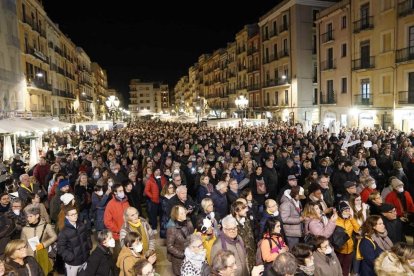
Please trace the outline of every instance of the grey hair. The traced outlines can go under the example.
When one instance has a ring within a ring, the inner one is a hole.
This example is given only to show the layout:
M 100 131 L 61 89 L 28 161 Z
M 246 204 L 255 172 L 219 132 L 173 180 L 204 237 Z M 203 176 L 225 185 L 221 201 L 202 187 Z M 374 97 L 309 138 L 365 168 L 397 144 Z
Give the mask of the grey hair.
M 237 222 L 235 218 L 231 215 L 227 215 L 226 217 L 222 219 L 222 223 L 223 227 L 234 226 L 238 225 L 237 224 Z
M 124 211 L 123 216 L 124 218 L 124 222 L 127 222 L 128 221 L 127 216 L 128 211 L 134 210 L 137 211 L 139 217 L 139 211 L 134 207 L 127 207 Z
M 279 254 L 273 262 L 272 267 L 274 271 L 275 271 L 277 275 L 294 275 L 297 269 L 297 264 L 296 259 L 293 254 L 292 254 L 288 252 L 284 252 L 284 253 Z
M 40 215 L 40 208 L 38 206 L 32 205 L 28 205 L 24 210 L 25 214 L 28 215 Z
M 219 190 L 223 188 L 223 185 L 227 185 L 228 184 L 224 181 L 219 181 L 216 186 L 216 190 Z
M 21 174 L 19 177 L 20 182 L 21 182 L 23 177 L 26 176 L 30 177 L 29 174 Z
M 201 205 L 203 209 L 204 211 L 208 205 L 208 204 L 213 203 L 213 200 L 210 198 L 205 198 L 201 201 Z
M 190 235 L 187 239 L 186 243 L 187 247 L 190 247 L 193 243 L 197 241 L 201 241 L 202 243 L 202 240 L 201 233 L 197 232 L 198 233 L 194 233 Z
M 185 185 L 181 185 L 177 187 L 176 192 L 177 193 L 184 192 L 184 190 L 187 191 L 187 187 Z

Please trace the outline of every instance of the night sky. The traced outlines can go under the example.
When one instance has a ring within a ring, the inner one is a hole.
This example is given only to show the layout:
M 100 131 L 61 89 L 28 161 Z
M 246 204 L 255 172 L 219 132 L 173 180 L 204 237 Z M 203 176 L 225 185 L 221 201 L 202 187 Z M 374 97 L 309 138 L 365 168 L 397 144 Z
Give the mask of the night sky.
M 200 55 L 226 46 L 227 42 L 234 41 L 235 34 L 242 29 L 244 25 L 258 22 L 259 18 L 276 5 L 281 0 L 261 0 L 249 3 L 231 0 L 213 0 L 200 2 L 168 1 L 113 1 L 77 0 L 67 1 L 43 0 L 44 7 L 48 15 L 73 42 L 84 49 L 93 62 L 97 62 L 107 71 L 109 87 L 116 89 L 128 98 L 128 89 L 129 79 L 138 78 L 144 81 L 162 81 L 169 84 L 171 90 L 181 76 L 188 74 L 188 68 L 195 63 Z

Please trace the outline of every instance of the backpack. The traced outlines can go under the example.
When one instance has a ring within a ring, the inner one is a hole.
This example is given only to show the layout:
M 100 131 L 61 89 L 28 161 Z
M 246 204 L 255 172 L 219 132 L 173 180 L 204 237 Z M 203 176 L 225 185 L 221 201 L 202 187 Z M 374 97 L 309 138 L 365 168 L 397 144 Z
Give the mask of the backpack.
M 359 261 L 364 259 L 364 258 L 361 253 L 360 250 L 360 244 L 362 239 L 359 239 L 357 243 L 356 260 L 360 260 Z M 374 250 L 376 249 L 376 245 L 374 241 L 370 238 L 368 237 L 364 237 L 371 242 L 374 248 Z
M 263 260 L 261 250 L 261 245 L 263 241 L 265 238 L 264 238 L 260 240 L 257 245 L 256 256 L 256 266 L 259 265 L 265 264 L 265 262 Z M 272 248 L 271 243 L 271 238 L 267 238 L 266 239 L 269 243 L 269 247 Z

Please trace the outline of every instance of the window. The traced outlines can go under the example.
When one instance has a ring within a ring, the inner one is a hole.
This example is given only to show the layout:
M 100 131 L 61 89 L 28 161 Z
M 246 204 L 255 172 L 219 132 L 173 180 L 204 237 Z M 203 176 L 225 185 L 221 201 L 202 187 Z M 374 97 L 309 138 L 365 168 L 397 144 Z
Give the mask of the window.
M 277 106 L 279 105 L 278 102 L 279 95 L 278 91 L 275 91 L 274 96 L 274 105 Z
M 288 26 L 288 22 L 287 15 L 283 15 L 283 26 L 284 30 L 287 30 Z
M 314 88 L 313 103 L 313 105 L 317 105 L 318 103 L 318 89 L 316 88 Z
M 288 50 L 288 46 L 287 39 L 284 39 L 283 42 L 283 49 L 285 54 L 287 54 Z
M 341 93 L 347 93 L 347 78 L 342 78 L 341 81 Z
M 382 90 L 383 94 L 390 94 L 391 92 L 391 77 L 390 75 L 386 75 L 382 77 Z
M 386 52 L 391 50 L 392 49 L 391 36 L 391 32 L 387 33 L 382 35 L 382 52 Z
M 270 96 L 268 92 L 266 95 L 266 101 L 265 105 L 267 106 L 270 105 Z
M 370 96 L 370 80 L 368 79 L 362 79 L 361 82 L 361 96 L 362 104 L 369 104 Z
M 345 43 L 341 45 L 341 57 L 346 57 L 347 55 L 347 44 Z
M 346 16 L 342 16 L 341 23 L 341 28 L 343 29 L 347 28 L 347 17 Z
M 285 90 L 284 93 L 285 102 L 283 103 L 286 105 L 288 105 L 289 101 L 289 99 L 288 90 Z
M 392 8 L 392 2 L 394 1 L 390 0 L 381 0 L 381 10 L 384 11 L 385 11 Z
M 276 35 L 277 31 L 277 25 L 276 21 L 277 20 L 273 21 L 273 35 Z
M 319 12 L 319 10 L 313 10 L 312 13 L 313 11 L 313 16 L 312 16 L 314 24 L 313 22 L 313 26 L 316 26 L 315 22 L 317 18 L 317 16 Z

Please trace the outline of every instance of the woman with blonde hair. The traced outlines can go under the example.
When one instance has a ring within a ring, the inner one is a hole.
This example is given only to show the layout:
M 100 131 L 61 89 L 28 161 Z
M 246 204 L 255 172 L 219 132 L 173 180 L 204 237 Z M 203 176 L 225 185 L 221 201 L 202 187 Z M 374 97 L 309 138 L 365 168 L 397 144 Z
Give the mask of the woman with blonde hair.
M 44 275 L 43 271 L 33 256 L 28 256 L 27 251 L 27 245 L 26 241 L 19 239 L 11 240 L 6 246 L 4 254 L 5 258 L 6 264 L 12 267 L 16 271 L 19 276 L 31 275 L 42 276 Z
M 403 242 L 394 245 L 390 251 L 383 252 L 375 261 L 375 272 L 380 276 L 393 276 L 397 275 L 414 276 L 414 270 L 413 266 L 414 258 L 414 246 Z
M 303 216 L 305 219 L 305 236 L 311 234 L 317 236 L 322 236 L 328 238 L 332 235 L 336 227 L 336 221 L 338 217 L 335 211 L 329 220 L 326 216 L 325 216 L 320 208 L 319 204 L 316 202 L 309 202 L 304 209 Z

